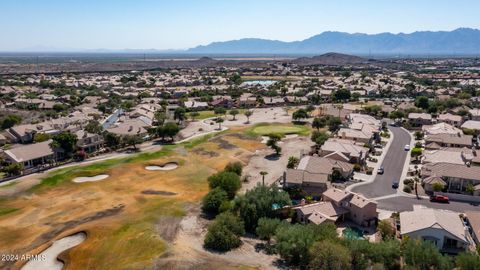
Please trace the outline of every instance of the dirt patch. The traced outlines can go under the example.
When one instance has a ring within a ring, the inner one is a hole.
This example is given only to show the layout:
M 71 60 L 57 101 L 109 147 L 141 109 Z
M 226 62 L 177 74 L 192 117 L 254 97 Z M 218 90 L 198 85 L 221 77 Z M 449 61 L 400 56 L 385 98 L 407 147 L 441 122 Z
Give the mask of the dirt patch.
M 169 242 L 173 241 L 174 240 L 177 233 L 178 228 L 179 230 L 179 225 L 182 219 L 182 217 L 169 216 L 161 216 L 157 221 L 155 225 L 155 228 L 159 235 L 165 240 Z
M 193 151 L 193 153 L 200 155 L 212 157 L 216 157 L 220 156 L 220 154 L 214 151 L 208 151 L 206 150 L 202 147 L 198 148 L 195 148 Z
M 140 193 L 147 195 L 157 195 L 170 196 L 177 195 L 177 193 L 165 191 L 158 190 L 154 190 L 148 189 L 149 190 L 144 190 Z
M 101 211 L 95 213 L 76 220 L 72 220 L 62 223 L 52 224 L 48 224 L 55 228 L 54 229 L 42 234 L 38 237 L 28 246 L 15 251 L 12 253 L 19 254 L 27 254 L 29 251 L 34 250 L 45 244 L 55 238 L 61 234 L 82 224 L 83 224 L 100 219 L 116 215 L 120 213 L 124 209 L 125 205 L 121 204 L 111 208 Z M 4 269 L 2 268 L 5 267 L 5 269 L 10 269 L 17 261 L 13 261 L 11 262 L 6 262 L 4 265 L 0 264 L 0 269 Z
M 237 146 L 222 138 L 223 137 L 219 137 L 211 140 L 211 142 L 217 143 L 219 147 L 219 148 L 223 149 L 227 149 L 228 150 L 237 148 Z
M 227 136 L 237 138 L 243 140 L 256 140 L 256 138 L 252 137 L 242 133 L 234 133 L 226 135 Z

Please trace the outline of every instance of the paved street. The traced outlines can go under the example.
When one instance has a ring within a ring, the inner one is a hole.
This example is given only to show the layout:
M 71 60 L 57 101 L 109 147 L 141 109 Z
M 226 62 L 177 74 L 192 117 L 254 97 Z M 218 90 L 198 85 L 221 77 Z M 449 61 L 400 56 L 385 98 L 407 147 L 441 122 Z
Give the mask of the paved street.
M 455 202 L 451 201 L 449 204 L 431 202 L 427 199 L 417 199 L 413 197 L 398 196 L 392 198 L 377 200 L 378 204 L 378 208 L 393 211 L 413 211 L 413 205 L 417 204 L 424 205 L 430 208 L 445 209 L 460 212 L 467 210 L 473 210 L 480 211 L 480 206 L 475 206 L 468 203 L 460 202 Z
M 362 194 L 368 198 L 372 198 L 395 194 L 396 190 L 391 187 L 394 180 L 400 181 L 404 167 L 405 161 L 409 152 L 404 150 L 404 146 L 410 143 L 411 136 L 404 130 L 398 127 L 388 127 L 391 132 L 393 133 L 394 137 L 389 149 L 384 159 L 383 164 L 385 171 L 383 175 L 377 175 L 373 182 L 353 188 L 351 191 Z

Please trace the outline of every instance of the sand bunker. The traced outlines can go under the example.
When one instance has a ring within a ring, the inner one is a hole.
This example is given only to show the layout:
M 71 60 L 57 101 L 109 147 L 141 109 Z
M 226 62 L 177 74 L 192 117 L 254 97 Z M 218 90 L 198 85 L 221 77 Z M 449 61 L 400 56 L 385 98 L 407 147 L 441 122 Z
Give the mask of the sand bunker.
M 145 169 L 151 171 L 164 171 L 173 170 L 177 168 L 178 168 L 178 164 L 175 162 L 169 162 L 164 164 L 159 166 L 160 165 L 154 165 L 146 166 Z
M 98 175 L 90 177 L 77 177 L 73 179 L 73 182 L 77 183 L 90 182 L 100 181 L 105 179 L 109 177 L 109 175 L 103 174 L 99 175 Z
M 27 262 L 21 269 L 24 270 L 61 270 L 65 264 L 57 259 L 58 255 L 64 251 L 69 249 L 80 244 L 86 239 L 86 235 L 84 232 L 80 232 L 53 242 L 51 246 L 39 254 L 38 259 L 33 259 Z

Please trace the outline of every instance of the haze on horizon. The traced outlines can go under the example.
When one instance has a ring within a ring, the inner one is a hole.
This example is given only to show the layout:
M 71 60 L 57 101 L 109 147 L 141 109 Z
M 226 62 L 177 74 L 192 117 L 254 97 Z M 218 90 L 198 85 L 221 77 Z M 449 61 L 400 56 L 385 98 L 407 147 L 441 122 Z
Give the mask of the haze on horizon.
M 120 0 L 95 1 L 91 0 L 75 1 L 51 0 L 38 1 L 34 0 L 2 0 L 0 4 L 0 24 L 7 27 L 0 27 L 0 51 L 69 50 L 86 50 L 107 49 L 112 50 L 135 49 L 156 49 L 160 50 L 189 48 L 214 42 L 246 38 L 260 38 L 287 41 L 303 40 L 325 31 L 359 32 L 371 34 L 385 32 L 397 33 L 402 32 L 452 30 L 461 27 L 480 28 L 477 11 L 480 10 L 480 2 L 465 0 L 406 0 L 398 1 L 370 0 L 361 1 L 353 0 L 329 0 L 321 1 L 305 0 L 291 1 L 283 0 L 243 1 L 237 0 L 231 1 L 211 0 L 197 1 L 193 0 L 165 1 L 141 0 L 136 1 Z

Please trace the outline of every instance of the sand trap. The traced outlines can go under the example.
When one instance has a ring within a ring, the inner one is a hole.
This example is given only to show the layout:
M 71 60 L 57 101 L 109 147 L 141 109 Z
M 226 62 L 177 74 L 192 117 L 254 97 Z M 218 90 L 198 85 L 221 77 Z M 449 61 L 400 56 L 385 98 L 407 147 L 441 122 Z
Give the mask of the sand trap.
M 90 177 L 77 177 L 73 179 L 73 182 L 77 183 L 90 182 L 100 181 L 105 179 L 109 177 L 109 175 L 103 174 L 99 175 L 98 175 Z
M 25 264 L 21 269 L 24 270 L 59 270 L 63 269 L 64 263 L 57 259 L 58 255 L 64 251 L 78 245 L 83 242 L 86 238 L 86 234 L 82 232 L 69 236 L 65 237 L 59 240 L 53 242 L 51 246 L 39 254 L 36 260 L 32 259 Z
M 159 166 L 160 165 L 154 165 L 146 166 L 145 169 L 151 171 L 164 171 L 173 170 L 177 168 L 178 168 L 178 164 L 175 162 L 169 162 L 164 164 Z

